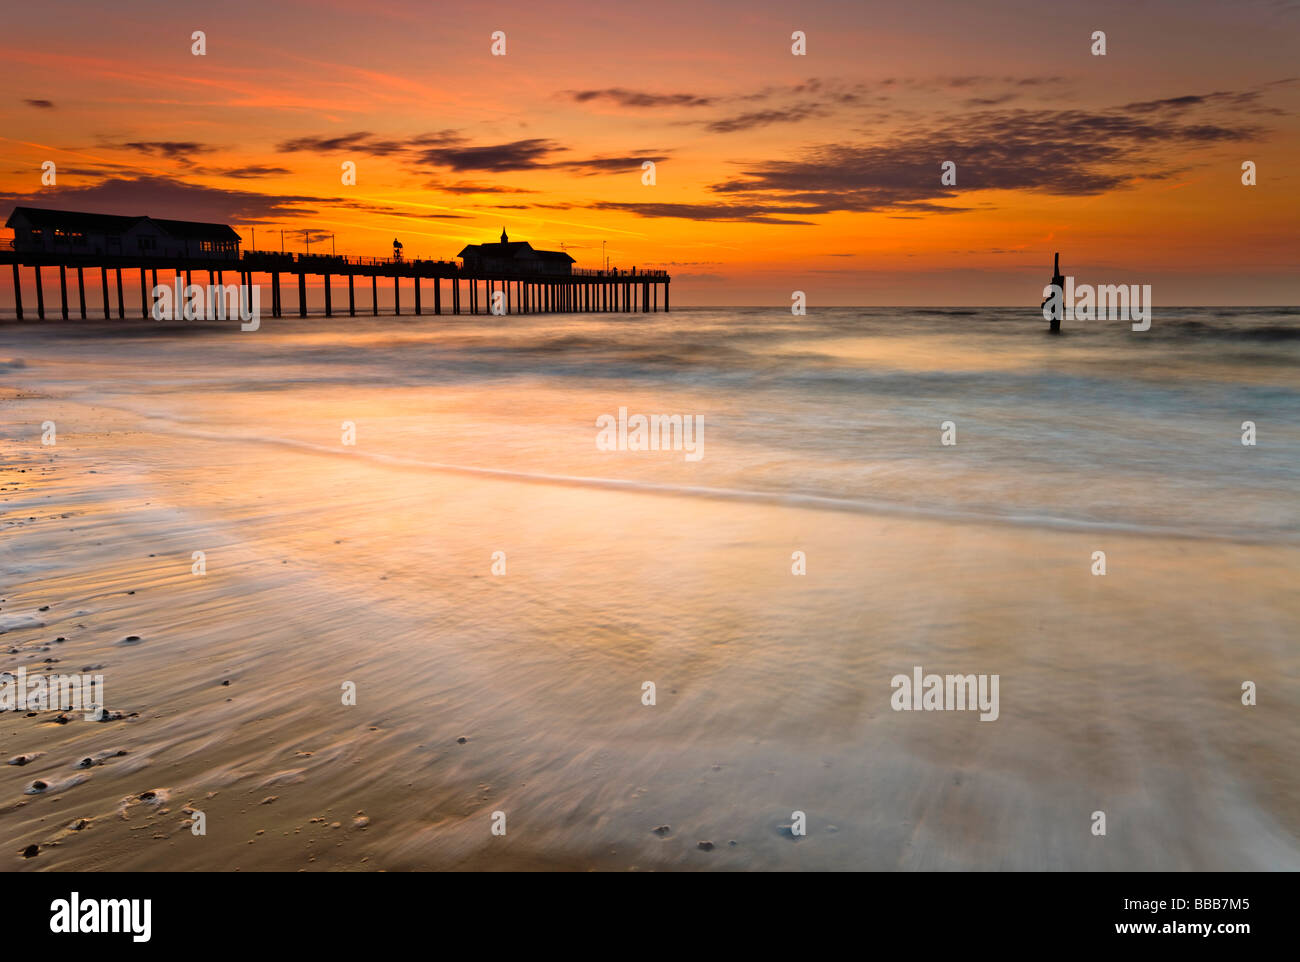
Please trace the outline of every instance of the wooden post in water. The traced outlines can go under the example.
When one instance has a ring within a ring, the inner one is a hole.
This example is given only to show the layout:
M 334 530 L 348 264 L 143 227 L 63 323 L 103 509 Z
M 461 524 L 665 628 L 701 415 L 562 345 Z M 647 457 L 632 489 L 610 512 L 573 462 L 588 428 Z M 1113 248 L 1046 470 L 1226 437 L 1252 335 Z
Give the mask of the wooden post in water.
M 298 281 L 299 311 L 299 316 L 303 318 L 307 317 L 307 304 L 305 274 L 305 267 L 300 269 L 297 277 Z
M 354 273 L 349 272 L 348 279 L 349 316 L 355 316 Z
M 395 313 L 396 315 L 400 315 L 400 299 L 399 278 L 395 272 L 393 280 L 394 282 L 394 291 Z
M 1054 269 L 1051 283 L 1061 290 L 1063 296 L 1065 281 L 1059 270 L 1059 251 L 1054 254 Z M 1063 299 L 1059 307 L 1054 311 L 1050 320 L 1050 332 L 1059 334 L 1064 308 Z M 1042 304 L 1046 305 L 1046 298 Z
M 34 269 L 36 285 L 38 310 L 38 318 L 44 321 L 45 317 L 43 290 L 43 286 L 41 274 L 41 269 L 38 264 Z
M 147 294 L 147 286 L 145 268 L 140 268 L 140 283 L 141 313 L 142 319 L 148 319 L 149 313 L 149 306 Z M 118 269 L 119 285 L 118 283 L 119 295 L 121 291 L 120 276 L 120 269 Z
M 13 286 L 15 295 L 16 319 L 20 321 L 23 320 L 23 312 L 22 297 L 21 280 L 18 262 L 16 259 L 12 265 L 13 275 Z
M 109 319 L 111 315 L 109 297 L 107 275 L 107 268 L 101 265 L 101 279 L 103 310 L 104 318 Z
M 332 316 L 332 304 L 331 275 L 326 271 L 323 275 L 324 288 L 325 310 L 325 314 L 328 318 Z
M 372 274 L 372 316 L 378 316 L 377 293 L 377 274 Z
M 441 315 L 441 278 L 435 275 L 434 278 L 434 311 L 435 315 Z
M 414 291 L 415 313 L 417 316 L 422 314 L 420 275 L 416 273 L 413 278 Z
M 80 310 L 80 319 L 86 319 L 85 295 L 84 278 L 84 268 L 79 266 L 77 270 Z
M 63 321 L 69 319 L 66 277 L 66 270 L 65 265 L 61 264 L 59 266 L 61 301 L 61 312 Z

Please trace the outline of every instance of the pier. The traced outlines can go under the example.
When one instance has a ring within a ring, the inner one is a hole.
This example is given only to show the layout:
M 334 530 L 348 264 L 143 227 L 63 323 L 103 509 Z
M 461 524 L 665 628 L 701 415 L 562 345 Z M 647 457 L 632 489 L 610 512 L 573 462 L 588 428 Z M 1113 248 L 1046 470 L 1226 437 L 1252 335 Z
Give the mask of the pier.
M 11 264 L 17 320 L 22 320 L 27 306 L 22 282 L 23 268 L 31 268 L 28 290 L 34 292 L 36 316 L 45 320 L 49 307 L 43 269 L 58 270 L 59 301 L 55 308 L 63 319 L 87 317 L 86 274 L 101 287 L 104 319 L 111 318 L 114 305 L 118 318 L 126 318 L 128 302 L 144 318 L 151 317 L 153 288 L 181 277 L 188 288 L 196 276 L 210 284 L 224 284 L 226 275 L 239 275 L 239 284 L 251 287 L 259 276 L 271 287 L 271 317 L 284 317 L 283 286 L 297 285 L 296 311 L 301 318 L 309 315 L 307 277 L 321 277 L 324 315 L 379 314 L 379 283 L 391 284 L 395 313 L 425 314 L 492 314 L 493 295 L 500 292 L 500 314 L 639 312 L 669 311 L 671 276 L 664 271 L 574 269 L 567 274 L 473 269 L 448 261 L 403 260 L 249 251 L 230 258 L 169 256 L 116 256 L 109 254 L 15 250 L 8 241 L 0 250 L 0 265 Z M 346 277 L 347 305 L 334 304 L 332 283 Z M 70 301 L 69 282 L 76 282 L 75 300 Z
M 296 286 L 296 311 L 301 318 L 309 315 L 308 276 L 321 278 L 323 312 L 327 318 L 343 312 L 334 302 L 334 283 L 347 282 L 347 315 L 379 314 L 380 283 L 392 285 L 393 309 L 400 316 L 404 301 L 412 314 L 511 314 L 669 311 L 670 275 L 665 271 L 575 269 L 568 253 L 536 250 L 527 242 L 510 242 L 504 228 L 499 243 L 469 245 L 460 252 L 461 261 L 406 259 L 396 238 L 391 259 L 241 249 L 239 236 L 229 225 L 18 207 L 6 222 L 14 236 L 0 239 L 0 265 L 11 265 L 17 318 L 24 319 L 23 267 L 31 270 L 37 317 L 46 319 L 45 269 L 58 269 L 59 311 L 65 321 L 72 315 L 68 286 L 75 273 L 78 318 L 87 319 L 86 276 L 99 281 L 104 319 L 111 319 L 114 300 L 119 320 L 127 317 L 127 304 L 136 305 L 135 282 L 138 276 L 140 317 L 150 318 L 160 273 L 166 288 L 181 281 L 187 289 L 206 273 L 208 286 L 225 286 L 226 274 L 237 275 L 240 287 L 270 286 L 271 317 L 285 316 L 283 286 Z

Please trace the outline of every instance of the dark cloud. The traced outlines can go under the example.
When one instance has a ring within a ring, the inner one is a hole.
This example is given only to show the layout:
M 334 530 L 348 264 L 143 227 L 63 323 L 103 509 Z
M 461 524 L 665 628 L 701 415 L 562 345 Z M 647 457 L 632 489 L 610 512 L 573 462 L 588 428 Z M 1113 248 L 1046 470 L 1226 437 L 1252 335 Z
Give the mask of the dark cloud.
M 1256 131 L 1248 126 L 1208 123 L 1190 124 L 1117 112 L 1016 110 L 982 112 L 943 128 L 921 131 L 896 141 L 878 145 L 831 144 L 812 148 L 800 159 L 771 161 L 751 166 L 738 177 L 712 186 L 713 192 L 751 199 L 761 197 L 808 205 L 810 212 L 863 211 L 902 207 L 912 212 L 954 210 L 950 204 L 936 205 L 973 189 L 1027 190 L 1062 195 L 1094 195 L 1145 179 L 1157 179 L 1171 175 L 1148 156 L 1148 149 L 1169 144 L 1227 142 L 1249 139 Z M 957 164 L 957 189 L 940 185 L 940 163 L 950 160 Z
M 154 156 L 163 156 L 170 159 L 183 160 L 188 159 L 189 155 L 211 152 L 214 148 L 208 145 L 196 142 L 184 141 L 135 141 L 122 143 L 114 146 L 120 149 L 128 149 Z
M 1171 146 L 1244 142 L 1262 131 L 1236 117 L 1240 105 L 1256 102 L 1249 92 L 1178 97 L 1103 110 L 993 109 L 941 118 L 931 124 L 916 124 L 900 137 L 881 143 L 836 143 L 811 146 L 799 156 L 744 164 L 736 176 L 708 187 L 718 198 L 707 203 L 593 203 L 591 209 L 621 209 L 641 216 L 804 225 L 810 216 L 835 212 L 885 212 L 901 218 L 940 213 L 954 214 L 976 209 L 962 200 L 981 190 L 1011 190 L 1069 196 L 1090 196 L 1182 173 L 1168 161 Z M 951 160 L 957 164 L 957 187 L 941 185 L 941 163 Z M 956 90 L 975 87 L 979 78 L 952 78 L 949 82 Z
M 824 109 L 813 105 L 806 105 L 780 109 L 773 109 L 747 112 L 734 116 L 706 122 L 704 127 L 711 132 L 723 134 L 750 130 L 781 123 L 794 123 L 821 116 L 825 113 Z
M 430 166 L 443 167 L 456 171 L 506 172 L 535 169 L 548 166 L 545 161 L 553 154 L 564 149 L 552 141 L 538 138 L 532 138 L 501 144 L 478 146 L 470 146 L 463 143 L 451 146 L 428 147 L 418 152 L 415 159 L 418 163 Z
M 506 173 L 547 169 L 568 170 L 587 176 L 638 169 L 645 160 L 663 161 L 667 154 L 649 154 L 633 156 L 600 156 L 577 158 L 570 156 L 570 148 L 547 138 L 529 138 L 494 144 L 475 144 L 457 130 L 444 130 L 412 137 L 408 140 L 381 139 L 366 131 L 330 136 L 304 136 L 283 142 L 277 148 L 284 152 L 337 152 L 352 151 L 382 156 L 394 156 L 413 168 L 436 168 L 461 173 Z M 471 181 L 448 183 L 430 181 L 428 187 L 456 194 L 489 193 L 533 193 L 521 188 L 487 185 Z
M 53 109 L 55 106 L 52 101 L 44 99 L 24 99 L 22 102 L 31 107 L 41 109 Z
M 409 146 L 399 141 L 380 139 L 366 130 L 333 136 L 305 136 L 283 142 L 276 147 L 279 151 L 288 153 L 301 152 L 313 152 L 324 153 L 344 151 L 363 153 L 374 156 L 385 156 L 400 153 Z
M 262 165 L 250 165 L 242 167 L 217 169 L 204 172 L 236 179 L 254 179 L 273 176 L 290 175 L 292 171 L 286 168 Z
M 645 154 L 634 156 L 608 156 L 558 161 L 550 167 L 574 170 L 587 176 L 636 170 L 640 170 L 645 161 L 660 163 L 667 159 L 666 155 Z
M 1240 92 L 1228 92 L 1224 91 L 1201 95 L 1190 95 L 1128 104 L 1122 109 L 1130 113 L 1145 114 L 1155 114 L 1162 113 L 1177 114 L 1193 108 L 1219 106 L 1229 107 L 1236 112 L 1282 115 L 1283 111 L 1260 102 L 1262 93 L 1259 89 Z
M 455 220 L 468 219 L 472 216 L 448 211 L 435 212 L 410 208 L 399 205 L 390 205 L 358 200 L 336 199 L 318 199 L 317 203 L 335 209 L 344 209 L 385 216 L 397 215 L 407 219 L 412 218 L 435 220 Z
M 283 225 L 294 220 L 316 217 L 327 211 L 353 210 L 378 216 L 400 216 L 404 219 L 449 220 L 469 219 L 467 215 L 450 212 L 415 211 L 400 205 L 391 206 L 364 201 L 290 194 L 268 194 L 187 184 L 168 177 L 143 175 L 133 178 L 114 177 L 90 187 L 78 188 L 60 187 L 58 207 L 92 212 L 133 216 L 140 215 L 236 225 L 258 226 L 269 223 Z M 8 202 L 15 205 L 51 206 L 47 192 L 25 194 L 0 193 L 0 203 Z
M 475 146 L 463 143 L 452 146 L 426 148 L 415 153 L 414 161 L 421 165 L 446 168 L 456 172 L 502 173 L 548 169 L 569 170 L 588 176 L 640 169 L 645 160 L 660 162 L 668 158 L 666 154 L 650 154 L 571 158 L 564 156 L 570 149 L 548 139 L 532 138 L 500 144 Z
M 703 107 L 712 105 L 717 98 L 684 93 L 668 94 L 657 94 L 620 88 L 603 89 L 578 91 L 564 91 L 563 95 L 578 103 L 585 103 L 597 100 L 606 100 L 623 107 L 638 108 L 681 107 Z
M 739 204 L 717 203 L 707 204 L 632 202 L 597 202 L 587 205 L 587 209 L 620 211 L 653 218 L 679 218 L 693 220 L 798 225 L 812 225 L 813 221 L 791 218 L 789 214 L 806 212 L 806 207 L 784 207 L 773 204 Z
M 59 187 L 58 207 L 92 212 L 133 216 L 140 215 L 231 224 L 251 224 L 317 214 L 320 206 L 332 205 L 331 201 L 300 195 L 266 194 L 185 184 L 170 178 L 143 175 L 135 178 L 114 177 L 88 187 Z M 48 191 L 31 194 L 2 193 L 0 199 L 18 205 L 50 206 L 50 195 Z
M 461 181 L 454 183 L 447 183 L 436 181 L 428 181 L 425 186 L 430 189 L 453 194 L 470 194 L 487 193 L 510 194 L 537 193 L 533 190 L 509 186 L 466 181 Z

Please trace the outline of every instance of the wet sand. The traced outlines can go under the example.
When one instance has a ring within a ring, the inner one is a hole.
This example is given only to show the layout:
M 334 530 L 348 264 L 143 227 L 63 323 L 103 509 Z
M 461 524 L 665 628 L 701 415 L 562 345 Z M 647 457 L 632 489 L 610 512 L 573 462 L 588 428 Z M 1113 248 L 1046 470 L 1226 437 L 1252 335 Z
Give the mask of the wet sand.
M 28 765 L 0 767 L 0 827 L 9 870 L 814 869 L 1294 869 L 1300 865 L 1297 768 L 1296 548 L 1215 540 L 1104 536 L 1003 525 L 934 521 L 472 477 L 259 443 L 158 434 L 123 412 L 6 393 L 7 421 L 78 423 L 53 449 L 7 440 L 3 484 L 3 669 L 102 665 L 109 708 L 137 716 L 105 723 L 3 714 L 3 756 L 39 753 Z M 969 712 L 892 712 L 890 678 L 911 668 L 1001 675 L 1001 718 L 982 724 Z M 809 835 L 798 839 L 782 829 L 795 809 L 807 812 Z M 1098 546 L 1108 551 L 1110 575 L 1091 577 L 1088 558 Z M 191 835 L 186 808 L 206 813 L 207 836 Z M 1241 680 L 1260 685 L 1258 707 L 1240 705 Z M 1107 837 L 1089 835 L 1092 811 L 1107 811 Z M 808 576 L 791 576 L 791 551 L 807 552 Z M 507 812 L 507 836 L 490 835 L 492 812 Z M 640 704 L 644 680 L 657 683 L 658 705 Z M 507 574 L 490 574 L 494 550 L 507 551 Z M 358 705 L 341 705 L 341 684 L 356 682 Z M 207 575 L 191 574 L 193 550 L 206 551 Z M 24 795 L 36 779 L 54 787 Z
M 0 858 L 7 870 L 1149 870 L 1300 869 L 1300 696 L 1295 339 L 1279 339 L 1287 318 L 1199 312 L 1182 333 L 1164 321 L 1145 342 L 1099 328 L 1028 340 L 1000 315 L 844 311 L 798 320 L 742 311 L 622 317 L 277 322 L 252 336 L 217 328 L 13 324 L 0 329 L 0 671 L 102 673 L 110 721 L 0 713 L 0 760 L 30 758 L 0 769 Z M 594 419 L 623 405 L 640 412 L 703 413 L 706 456 L 598 452 Z M 891 679 L 920 665 L 926 672 L 999 675 L 1001 716 L 891 710 Z M 956 449 L 938 445 L 938 424 L 950 416 L 961 426 Z M 1261 446 L 1242 447 L 1237 424 L 1258 419 Z M 806 812 L 808 835 L 791 835 L 792 812 Z M 1240 704 L 1245 680 L 1258 685 L 1258 705 Z M 1092 836 L 1092 812 L 1106 812 L 1107 836 Z M 1090 573 L 1095 550 L 1107 552 L 1107 576 Z M 357 445 L 342 445 L 342 421 L 357 424 Z M 792 552 L 807 554 L 807 576 L 792 575 Z M 57 444 L 40 444 L 44 421 L 57 424 Z M 203 812 L 207 835 L 190 833 L 191 813 Z M 642 705 L 643 682 L 656 684 L 657 704 Z M 506 836 L 491 834 L 496 811 L 506 812 Z

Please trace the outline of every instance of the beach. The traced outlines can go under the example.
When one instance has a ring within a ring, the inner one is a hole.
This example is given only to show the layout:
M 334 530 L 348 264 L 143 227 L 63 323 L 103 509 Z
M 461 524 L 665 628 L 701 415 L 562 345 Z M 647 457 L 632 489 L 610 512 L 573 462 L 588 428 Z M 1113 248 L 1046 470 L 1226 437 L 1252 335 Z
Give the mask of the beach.
M 256 333 L 214 323 L 0 322 L 0 670 L 101 672 L 112 720 L 4 712 L 0 773 L 0 831 L 8 870 L 1294 870 L 1300 867 L 1300 651 L 1300 416 L 1294 310 L 1167 309 L 1145 334 L 1094 321 L 1049 339 L 1034 311 L 832 308 L 799 318 L 764 309 L 689 309 L 660 315 L 266 319 Z M 969 711 L 894 711 L 891 678 L 923 671 L 1000 676 L 997 720 Z M 597 418 L 629 413 L 702 416 L 704 453 L 599 449 Z M 1242 445 L 1243 421 L 1256 425 L 1258 443 Z M 1257 686 L 1258 704 L 1242 705 L 1245 681 Z

